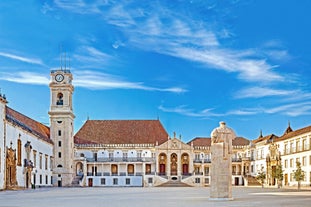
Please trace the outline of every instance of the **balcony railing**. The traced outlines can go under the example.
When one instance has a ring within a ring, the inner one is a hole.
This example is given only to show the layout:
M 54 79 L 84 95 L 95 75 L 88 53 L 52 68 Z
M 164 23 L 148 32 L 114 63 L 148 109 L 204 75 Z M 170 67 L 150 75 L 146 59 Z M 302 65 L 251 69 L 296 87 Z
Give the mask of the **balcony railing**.
M 192 162 L 197 163 L 211 163 L 211 159 L 194 159 L 194 161 Z
M 96 158 L 98 159 L 92 158 L 86 158 L 87 162 L 155 162 L 155 158 L 146 158 L 136 157 L 128 158 L 122 157 L 124 158 Z
M 104 172 L 87 172 L 87 176 L 141 176 L 144 174 L 141 172 L 134 173 L 120 172 L 116 173 Z M 149 172 L 149 175 L 153 174 L 154 176 L 155 172 L 151 172 L 150 174 Z M 147 172 L 146 175 L 148 174 Z

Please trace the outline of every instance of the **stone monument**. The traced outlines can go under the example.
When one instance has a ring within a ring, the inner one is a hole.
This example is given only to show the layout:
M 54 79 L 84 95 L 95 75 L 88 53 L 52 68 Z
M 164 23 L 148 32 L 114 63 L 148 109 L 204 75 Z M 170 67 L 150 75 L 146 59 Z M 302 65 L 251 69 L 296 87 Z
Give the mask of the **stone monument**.
M 211 134 L 211 181 L 210 200 L 233 200 L 232 195 L 232 156 L 231 158 L 232 152 L 232 141 L 236 136 L 233 130 L 227 127 L 225 122 L 220 122 L 220 126 L 214 129 Z

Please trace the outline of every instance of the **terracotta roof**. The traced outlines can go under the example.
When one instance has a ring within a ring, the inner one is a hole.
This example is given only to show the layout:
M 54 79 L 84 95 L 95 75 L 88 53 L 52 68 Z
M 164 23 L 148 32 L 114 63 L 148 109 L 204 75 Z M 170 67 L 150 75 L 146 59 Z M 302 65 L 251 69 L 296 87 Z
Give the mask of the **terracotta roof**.
M 279 137 L 273 134 L 271 134 L 263 137 L 261 136 L 255 140 L 251 141 L 255 144 L 256 143 L 262 142 L 260 141 L 273 142 L 278 141 Z
M 168 140 L 168 135 L 164 128 L 159 120 L 87 120 L 86 122 L 76 134 L 73 141 L 77 144 L 156 144 L 157 141 L 159 145 L 163 143 Z
M 195 138 L 186 144 L 191 144 L 191 142 L 193 142 L 193 146 L 211 146 L 211 138 L 203 137 L 199 137 Z M 248 139 L 241 137 L 237 137 L 232 141 L 232 145 L 235 146 L 242 146 L 249 145 L 250 141 Z
M 193 144 L 193 146 L 211 146 L 211 138 L 203 137 L 197 137 L 195 138 L 187 143 L 187 144 L 191 145 L 192 142 Z
M 250 144 L 250 140 L 247 139 L 243 137 L 237 137 L 232 141 L 232 145 L 235 146 L 245 146 Z
M 278 140 L 279 141 L 294 137 L 300 135 L 311 132 L 311 126 L 309 126 L 293 131 L 289 132 L 280 137 Z
M 31 133 L 41 139 L 47 142 L 52 143 L 53 143 L 51 139 L 50 138 L 50 128 L 46 126 L 41 123 L 34 120 L 14 110 L 7 106 L 6 107 L 6 120 L 11 123 Z

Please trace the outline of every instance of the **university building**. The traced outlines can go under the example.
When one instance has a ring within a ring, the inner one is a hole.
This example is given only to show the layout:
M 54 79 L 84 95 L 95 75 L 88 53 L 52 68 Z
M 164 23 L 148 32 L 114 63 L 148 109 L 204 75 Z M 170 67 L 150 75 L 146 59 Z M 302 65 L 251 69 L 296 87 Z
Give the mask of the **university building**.
M 50 118 L 50 125 L 46 126 L 9 107 L 5 95 L 0 94 L 0 189 L 7 189 L 52 186 L 138 186 L 142 187 L 163 186 L 208 186 L 210 182 L 211 154 L 210 148 L 212 140 L 208 137 L 197 137 L 186 143 L 179 137 L 169 135 L 159 120 L 87 120 L 81 128 L 74 135 L 74 114 L 72 100 L 74 89 L 72 82 L 73 76 L 69 70 L 51 70 L 50 89 L 50 108 L 48 114 Z M 282 136 L 277 136 L 273 134 L 266 136 L 260 135 L 256 140 L 251 140 L 241 137 L 236 137 L 233 142 L 232 167 L 232 184 L 245 186 L 258 184 L 255 178 L 261 170 L 268 174 L 264 185 L 275 186 L 277 181 L 274 177 L 277 165 L 282 165 L 284 173 L 283 185 L 298 185 L 293 176 L 293 172 L 296 168 L 296 161 L 301 162 L 305 177 L 302 185 L 311 185 L 311 125 L 294 131 L 289 125 Z

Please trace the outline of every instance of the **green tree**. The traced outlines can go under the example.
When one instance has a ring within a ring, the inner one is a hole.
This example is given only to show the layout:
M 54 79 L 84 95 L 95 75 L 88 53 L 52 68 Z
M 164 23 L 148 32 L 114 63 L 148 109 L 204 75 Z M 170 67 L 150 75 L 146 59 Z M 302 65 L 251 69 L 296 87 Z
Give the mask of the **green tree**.
M 282 185 L 283 177 L 283 171 L 282 166 L 283 165 L 279 164 L 276 166 L 275 175 L 274 173 L 274 178 L 278 179 L 277 180 L 278 186 L 279 189 L 281 185 Z
M 256 175 L 256 177 L 257 181 L 258 179 L 261 184 L 263 189 L 264 185 L 264 181 L 266 178 L 266 174 L 263 170 L 263 167 L 260 172 L 259 170 L 257 177 Z
M 298 190 L 300 190 L 301 181 L 304 180 L 305 174 L 303 170 L 301 168 L 301 164 L 298 160 L 296 163 L 296 170 L 292 171 L 294 172 L 294 178 L 298 183 Z

